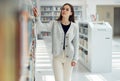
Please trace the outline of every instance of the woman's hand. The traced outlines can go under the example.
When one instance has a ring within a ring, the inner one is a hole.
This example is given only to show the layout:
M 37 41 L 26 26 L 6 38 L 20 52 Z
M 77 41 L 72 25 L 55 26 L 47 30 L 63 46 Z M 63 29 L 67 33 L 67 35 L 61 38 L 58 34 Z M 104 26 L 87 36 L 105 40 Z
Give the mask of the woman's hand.
M 72 61 L 71 64 L 71 66 L 75 67 L 77 63 L 74 61 Z
M 35 17 L 39 16 L 37 8 L 33 8 L 33 12 Z

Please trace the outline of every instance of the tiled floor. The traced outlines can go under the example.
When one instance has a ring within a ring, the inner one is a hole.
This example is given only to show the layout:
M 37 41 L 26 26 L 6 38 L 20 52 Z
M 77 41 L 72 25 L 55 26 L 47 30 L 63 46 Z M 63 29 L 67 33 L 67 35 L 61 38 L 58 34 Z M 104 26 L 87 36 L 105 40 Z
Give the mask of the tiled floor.
M 79 63 L 75 68 L 74 68 L 72 77 L 72 81 L 120 81 L 120 75 L 119 77 L 120 73 L 120 42 L 115 40 L 113 40 L 113 44 L 112 47 L 113 45 L 112 52 L 113 50 L 112 59 L 112 72 L 108 73 L 91 73 Z M 52 67 L 51 60 L 52 59 L 51 56 L 52 58 L 51 53 L 51 42 L 50 44 L 51 39 L 49 37 L 45 37 L 44 40 L 38 40 L 37 42 L 36 57 L 36 81 L 55 81 L 54 78 Z

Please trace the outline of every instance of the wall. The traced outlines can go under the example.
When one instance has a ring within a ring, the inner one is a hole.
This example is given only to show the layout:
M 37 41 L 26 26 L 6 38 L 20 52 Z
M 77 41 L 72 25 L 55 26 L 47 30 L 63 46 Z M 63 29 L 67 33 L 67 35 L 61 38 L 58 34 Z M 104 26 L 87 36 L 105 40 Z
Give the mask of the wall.
M 99 20 L 101 21 L 105 21 L 109 22 L 112 27 L 114 26 L 114 7 L 110 5 L 107 6 L 105 5 L 100 6 L 102 5 L 98 5 L 96 9 L 96 11 L 99 16 Z
M 91 14 L 97 15 L 95 14 L 97 14 L 96 9 L 96 5 L 120 5 L 120 3 L 117 2 L 120 2 L 120 0 L 87 0 L 86 4 L 86 8 L 87 12 L 86 11 L 87 15 L 87 16 L 88 21 Z M 94 2 L 94 3 L 93 4 L 93 2 Z
M 106 21 L 110 23 L 110 25 L 113 27 L 113 34 L 115 34 L 116 32 L 120 30 L 115 29 L 116 27 L 119 29 L 119 24 L 118 24 L 118 27 L 117 26 L 115 26 L 114 19 L 115 19 L 114 17 L 114 9 L 115 7 L 119 7 L 120 8 L 120 5 L 114 5 L 113 3 L 112 5 L 97 5 L 96 12 L 99 14 L 99 19 L 100 21 Z M 118 20 L 119 18 L 117 17 L 116 19 L 119 22 L 119 20 Z M 117 18 L 118 18 L 118 19 Z

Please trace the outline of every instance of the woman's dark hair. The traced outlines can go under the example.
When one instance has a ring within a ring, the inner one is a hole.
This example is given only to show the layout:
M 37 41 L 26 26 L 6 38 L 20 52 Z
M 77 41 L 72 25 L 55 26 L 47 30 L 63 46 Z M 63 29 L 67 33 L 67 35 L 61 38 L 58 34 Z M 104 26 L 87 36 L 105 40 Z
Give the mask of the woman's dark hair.
M 75 22 L 74 15 L 74 9 L 72 5 L 68 3 L 65 3 L 62 7 L 62 9 L 65 5 L 69 5 L 72 13 L 72 15 L 70 15 L 69 20 L 70 21 Z M 62 15 L 60 11 L 60 15 L 58 19 L 57 20 L 57 21 L 61 21 L 62 19 Z M 61 9 L 61 11 L 62 11 L 62 10 Z

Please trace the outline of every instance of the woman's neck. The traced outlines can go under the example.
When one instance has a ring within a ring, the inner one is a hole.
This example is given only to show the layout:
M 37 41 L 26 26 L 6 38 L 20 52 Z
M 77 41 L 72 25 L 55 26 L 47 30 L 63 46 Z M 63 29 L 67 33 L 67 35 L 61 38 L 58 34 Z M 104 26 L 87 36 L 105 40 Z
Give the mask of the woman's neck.
M 64 18 L 63 18 L 61 22 L 62 24 L 66 25 L 70 24 L 70 21 L 68 19 Z

